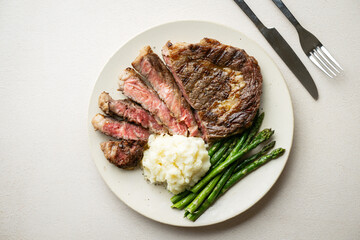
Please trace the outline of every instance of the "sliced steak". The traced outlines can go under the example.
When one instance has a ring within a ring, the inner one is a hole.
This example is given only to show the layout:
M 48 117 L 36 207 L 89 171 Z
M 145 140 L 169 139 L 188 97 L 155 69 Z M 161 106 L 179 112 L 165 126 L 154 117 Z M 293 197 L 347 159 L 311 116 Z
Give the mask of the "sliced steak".
M 161 59 L 151 50 L 150 46 L 145 46 L 140 52 L 139 56 L 132 62 L 132 65 L 140 74 L 146 78 L 152 87 L 163 101 L 171 112 L 174 117 L 181 122 L 185 123 L 188 128 L 190 136 L 199 136 L 200 134 L 197 123 L 191 109 L 189 105 L 182 95 L 175 81 L 173 76 Z
M 164 102 L 160 99 L 155 91 L 144 83 L 140 76 L 132 68 L 128 68 L 122 72 L 119 77 L 119 90 L 123 92 L 125 96 L 140 104 L 143 108 L 147 110 L 154 115 L 158 117 L 163 124 L 169 129 L 170 133 L 179 135 L 183 135 L 187 136 L 187 127 L 182 123 L 177 121 L 171 114 Z
M 100 144 L 102 150 L 106 158 L 112 163 L 117 166 L 121 168 L 128 169 L 132 169 L 136 167 L 141 160 L 143 156 L 145 141 L 141 141 L 125 140 L 123 139 L 119 141 L 110 141 L 104 142 Z
M 137 125 L 129 123 L 125 121 L 118 121 L 112 118 L 104 116 L 105 115 L 100 114 L 96 114 L 93 118 L 92 120 L 92 124 L 94 128 L 109 136 L 119 139 L 136 140 L 147 141 L 148 138 L 150 134 L 149 130 Z
M 238 133 L 250 126 L 260 105 L 260 100 L 262 92 L 262 76 L 257 61 L 252 57 L 247 54 L 244 50 L 223 44 L 213 39 L 204 38 L 198 44 L 179 43 L 173 44 L 169 42 L 163 47 L 162 52 L 165 62 L 172 72 L 179 87 L 184 97 L 195 110 L 195 115 L 201 126 L 202 132 L 206 141 L 210 141 Z
M 105 113 L 109 115 L 115 115 L 123 118 L 130 122 L 133 122 L 140 125 L 145 128 L 149 129 L 151 133 L 155 133 L 162 134 L 167 133 L 167 131 L 154 117 L 154 116 L 144 109 L 139 105 L 129 99 L 118 100 L 114 100 L 106 91 L 100 94 L 98 103 L 101 110 Z

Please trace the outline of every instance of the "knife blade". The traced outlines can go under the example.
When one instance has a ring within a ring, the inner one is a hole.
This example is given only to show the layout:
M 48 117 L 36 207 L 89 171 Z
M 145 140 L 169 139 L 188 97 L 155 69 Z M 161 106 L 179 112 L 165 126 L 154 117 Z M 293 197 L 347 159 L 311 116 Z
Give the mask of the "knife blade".
M 293 50 L 286 41 L 275 28 L 267 28 L 259 19 L 249 7 L 244 0 L 234 0 L 236 3 L 253 22 L 272 47 L 288 67 L 298 79 L 305 88 L 316 101 L 318 98 L 318 91 L 316 86 L 311 76 L 308 71 L 304 65 Z

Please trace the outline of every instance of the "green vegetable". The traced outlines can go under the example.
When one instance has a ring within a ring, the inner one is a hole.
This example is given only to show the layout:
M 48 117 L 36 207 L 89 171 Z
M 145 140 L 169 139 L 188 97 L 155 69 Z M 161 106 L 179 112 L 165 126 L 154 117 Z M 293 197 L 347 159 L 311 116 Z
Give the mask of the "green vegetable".
M 231 187 L 241 179 L 250 173 L 268 162 L 273 159 L 280 157 L 285 151 L 285 149 L 279 148 L 274 150 L 269 154 L 264 156 L 259 159 L 254 161 L 254 162 L 249 164 L 244 168 L 240 171 L 235 173 L 228 179 L 223 187 L 221 185 L 221 180 L 218 182 L 219 188 L 215 187 L 213 191 L 200 207 L 194 213 L 190 213 L 185 216 L 190 220 L 194 221 L 200 217 L 215 201 Z M 230 171 L 230 170 L 234 165 L 226 171 Z
M 230 154 L 230 156 L 232 156 L 236 154 L 243 146 L 248 136 L 248 131 L 245 131 L 238 140 L 234 148 Z
M 235 137 L 229 138 L 225 140 L 221 140 L 213 144 L 209 149 L 208 153 L 211 158 L 210 162 L 212 163 L 210 170 L 215 168 L 222 162 L 232 153 L 233 155 L 245 146 L 246 141 L 246 145 L 250 142 L 249 140 L 257 133 L 260 127 L 264 117 L 264 113 L 260 114 L 257 113 L 253 123 L 249 131 L 244 132 L 239 138 Z M 175 203 L 186 197 L 189 193 L 189 190 L 184 192 L 176 195 L 171 198 L 171 203 Z
M 233 139 L 233 140 L 227 150 L 219 160 L 213 165 L 212 165 L 210 169 L 212 169 L 216 167 L 228 157 L 234 148 L 237 142 L 236 139 Z
M 183 192 L 173 196 L 170 200 L 171 200 L 171 202 L 175 204 L 176 203 L 185 197 L 191 192 L 189 191 L 187 191 L 187 190 Z
M 189 220 L 194 221 L 204 213 L 211 205 L 217 198 L 220 192 L 224 185 L 228 180 L 231 176 L 233 172 L 235 165 L 225 171 L 223 175 L 221 175 L 221 177 L 219 181 L 216 185 L 215 187 L 206 200 L 200 206 L 197 210 L 197 211 L 193 213 L 189 213 L 185 215 Z
M 191 193 L 176 203 L 171 206 L 173 208 L 182 209 L 188 205 L 197 195 L 196 193 Z
M 238 164 L 234 170 L 234 172 L 236 172 L 240 170 L 250 163 L 252 162 L 263 155 L 267 153 L 270 149 L 274 147 L 276 142 L 274 141 L 271 142 L 263 147 L 260 151 L 249 158 L 243 161 L 239 164 Z
M 218 175 L 207 184 L 207 185 L 197 196 L 185 209 L 188 212 L 193 213 L 202 203 L 206 198 L 212 191 L 220 179 L 222 175 L 220 175 L 222 174 Z
M 211 165 L 212 165 L 219 161 L 225 152 L 226 152 L 232 141 L 231 137 L 229 140 L 228 138 L 225 142 L 215 154 L 211 157 L 210 161 Z
M 239 171 L 233 174 L 230 178 L 226 183 L 221 191 L 221 194 L 225 193 L 228 189 L 241 179 L 261 166 L 273 159 L 280 157 L 285 151 L 285 149 L 281 148 L 279 148 L 274 150 L 270 153 L 247 165 L 246 167 Z
M 208 173 L 205 177 L 194 186 L 190 189 L 191 192 L 196 193 L 198 192 L 209 182 L 217 175 L 224 171 L 231 164 L 239 159 L 248 152 L 256 147 L 261 143 L 267 140 L 272 136 L 274 132 L 270 129 L 265 129 L 258 134 L 257 134 L 251 143 L 243 148 L 239 152 L 232 154 L 229 155 L 226 160 L 221 163 L 215 168 Z M 235 147 L 233 151 L 234 151 L 236 147 Z
M 208 155 L 211 157 L 215 154 L 216 150 L 217 152 L 221 146 L 223 141 L 219 140 L 221 141 L 218 141 L 212 145 L 208 151 Z
M 254 137 L 258 132 L 260 128 L 263 121 L 265 115 L 264 112 L 259 115 L 257 114 L 256 118 L 255 118 L 253 123 L 250 129 L 247 140 L 246 141 L 244 144 L 244 146 L 248 145 L 253 139 Z

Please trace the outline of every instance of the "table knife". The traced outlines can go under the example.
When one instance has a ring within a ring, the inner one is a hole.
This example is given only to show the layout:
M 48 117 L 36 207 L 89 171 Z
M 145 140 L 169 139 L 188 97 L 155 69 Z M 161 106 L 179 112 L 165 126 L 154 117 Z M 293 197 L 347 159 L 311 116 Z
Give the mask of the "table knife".
M 243 0 L 234 0 L 236 3 L 253 22 L 269 43 L 285 63 L 298 79 L 316 101 L 318 98 L 318 91 L 316 86 L 311 76 L 308 71 L 304 65 L 293 50 L 286 41 L 275 28 L 268 28 L 263 24 L 249 7 Z

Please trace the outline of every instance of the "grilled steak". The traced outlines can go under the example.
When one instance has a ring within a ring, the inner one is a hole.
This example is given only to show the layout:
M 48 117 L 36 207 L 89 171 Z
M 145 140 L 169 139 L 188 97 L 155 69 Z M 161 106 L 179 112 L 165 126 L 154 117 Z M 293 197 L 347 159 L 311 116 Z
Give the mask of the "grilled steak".
M 184 97 L 195 110 L 195 115 L 200 124 L 202 132 L 206 141 L 210 141 L 238 133 L 250 126 L 260 105 L 260 99 L 262 92 L 262 76 L 256 60 L 247 54 L 244 50 L 223 44 L 213 39 L 204 38 L 199 43 L 195 44 L 179 43 L 173 44 L 169 42 L 163 47 L 162 52 L 165 62 L 172 72 L 179 87 L 182 92 Z
M 132 68 L 128 68 L 122 72 L 119 77 L 119 88 L 124 94 L 126 96 L 138 103 L 144 108 L 154 115 L 158 117 L 163 124 L 169 129 L 170 133 L 174 134 L 183 135 L 187 136 L 187 126 L 177 121 L 171 114 L 169 110 L 165 104 L 158 96 L 156 92 L 144 83 L 140 76 Z
M 102 92 L 99 98 L 99 106 L 102 111 L 109 115 L 115 115 L 123 118 L 130 122 L 133 122 L 140 125 L 145 128 L 149 129 L 152 133 L 156 133 L 161 134 L 167 133 L 167 130 L 147 111 L 140 106 L 129 99 L 118 100 L 114 100 L 107 92 Z
M 196 123 L 195 118 L 189 105 L 183 97 L 175 81 L 173 76 L 161 59 L 151 50 L 150 46 L 145 46 L 140 52 L 139 56 L 132 62 L 132 66 L 143 76 L 146 78 L 152 87 L 157 93 L 159 97 L 163 100 L 166 105 L 171 112 L 173 116 L 181 122 L 185 123 L 189 130 L 190 136 L 198 136 L 200 135 L 197 122 Z
M 132 169 L 138 165 L 143 156 L 145 142 L 141 141 L 125 140 L 123 139 L 119 141 L 110 141 L 104 142 L 100 144 L 101 149 L 104 153 L 105 157 L 112 163 L 117 166 L 121 168 L 128 169 Z
M 148 130 L 140 126 L 126 122 L 127 121 L 118 121 L 109 117 L 105 117 L 105 116 L 101 114 L 97 114 L 93 117 L 92 122 L 93 127 L 94 126 L 95 130 L 98 130 L 105 134 L 118 139 L 137 140 L 147 141 L 148 137 L 149 137 L 150 133 Z

